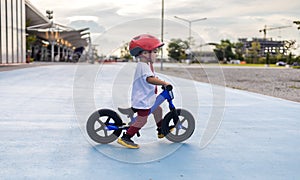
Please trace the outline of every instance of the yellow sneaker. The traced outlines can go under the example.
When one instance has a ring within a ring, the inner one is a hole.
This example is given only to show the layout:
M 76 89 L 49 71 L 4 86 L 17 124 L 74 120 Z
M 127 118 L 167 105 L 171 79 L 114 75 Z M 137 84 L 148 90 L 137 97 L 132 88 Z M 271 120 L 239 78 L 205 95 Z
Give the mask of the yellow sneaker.
M 158 134 L 157 135 L 159 139 L 163 138 L 166 136 L 161 132 L 161 128 L 157 128 Z M 175 126 L 170 126 L 169 128 L 169 132 L 173 132 L 175 128 Z
M 131 139 L 132 138 L 128 135 L 124 133 L 122 137 L 118 139 L 118 140 L 117 142 L 122 145 L 128 148 L 132 148 L 135 149 L 139 148 L 139 145 L 134 143 Z

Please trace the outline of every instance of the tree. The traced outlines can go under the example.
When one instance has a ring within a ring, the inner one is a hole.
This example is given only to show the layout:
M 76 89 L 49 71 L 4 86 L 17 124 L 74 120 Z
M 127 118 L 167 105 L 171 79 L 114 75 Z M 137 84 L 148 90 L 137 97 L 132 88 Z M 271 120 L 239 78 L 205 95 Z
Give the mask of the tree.
M 214 43 L 210 43 L 208 44 L 215 45 L 215 47 L 214 51 L 218 59 L 223 61 L 226 62 L 228 60 L 233 59 L 235 58 L 235 54 L 232 51 L 233 47 L 234 49 L 234 44 L 231 43 L 230 40 L 226 39 L 228 40 L 221 40 L 220 44 Z
M 292 55 L 292 50 L 298 49 L 296 47 L 296 41 L 294 40 L 288 40 L 290 41 L 285 41 L 284 44 L 284 46 L 288 54 L 288 56 L 287 63 L 290 64 L 292 63 L 293 56 Z
M 244 60 L 243 53 L 243 48 L 244 44 L 241 42 L 236 42 L 238 43 L 234 43 L 235 58 L 240 60 Z
M 36 36 L 31 34 L 27 32 L 25 32 L 29 35 L 26 36 L 26 50 L 31 50 L 32 47 L 31 47 L 33 43 L 37 40 L 37 37 Z M 30 26 L 31 22 L 30 20 L 26 20 L 26 27 Z
M 185 53 L 189 46 L 188 45 L 188 41 L 184 41 L 180 39 L 171 39 L 170 43 L 169 43 L 167 48 L 168 54 L 169 57 L 174 59 L 178 61 L 183 60 L 181 59 L 186 59 L 186 53 Z
M 258 59 L 258 55 L 261 48 L 261 46 L 259 42 L 257 41 L 253 41 L 251 44 L 251 49 L 250 47 L 249 52 L 251 59 L 254 61 L 251 63 L 257 63 Z
M 31 50 L 32 47 L 31 47 L 34 42 L 36 42 L 37 39 L 35 35 L 29 35 L 27 36 L 26 37 L 26 48 L 27 50 Z
M 128 43 L 124 43 L 124 44 L 121 48 L 120 53 L 121 53 L 120 57 L 126 59 L 126 60 L 131 59 L 131 57 L 128 47 L 129 47 L 129 43 L 127 42 Z

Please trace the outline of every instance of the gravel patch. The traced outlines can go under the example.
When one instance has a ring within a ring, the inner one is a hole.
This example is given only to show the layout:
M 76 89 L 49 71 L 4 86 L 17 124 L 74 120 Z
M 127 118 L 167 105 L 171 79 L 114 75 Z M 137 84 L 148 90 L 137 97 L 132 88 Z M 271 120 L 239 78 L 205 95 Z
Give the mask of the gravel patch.
M 169 67 L 165 67 L 162 72 L 159 67 L 156 67 L 156 72 L 160 73 L 179 77 L 207 83 L 215 84 L 228 87 L 262 94 L 272 96 L 289 100 L 297 102 L 300 102 L 300 69 L 284 68 L 272 68 L 268 67 L 264 68 L 256 67 L 247 67 L 225 66 L 218 66 L 200 65 L 196 66 L 193 65 L 189 66 Z
M 297 102 L 300 102 L 300 69 L 284 68 L 272 68 L 268 67 L 264 68 L 256 67 L 252 67 L 222 66 L 200 65 L 168 65 L 166 64 L 163 71 L 160 70 L 160 67 L 155 67 L 156 72 L 192 80 L 229 87 L 231 88 L 243 90 L 281 98 Z M 0 65 L 0 71 L 8 71 L 16 69 L 40 66 L 59 64 L 71 64 L 69 63 L 50 63 L 37 62 L 33 63 L 27 64 L 3 65 Z

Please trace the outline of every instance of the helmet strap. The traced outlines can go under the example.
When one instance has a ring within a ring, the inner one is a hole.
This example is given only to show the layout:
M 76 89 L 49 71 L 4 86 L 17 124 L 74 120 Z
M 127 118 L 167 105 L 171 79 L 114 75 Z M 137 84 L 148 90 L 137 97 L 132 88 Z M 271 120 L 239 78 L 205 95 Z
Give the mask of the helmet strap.
M 151 57 L 151 54 L 149 52 L 149 57 L 145 56 L 141 54 L 140 56 L 139 54 L 139 57 L 143 57 L 143 59 L 144 59 L 148 62 L 153 63 L 153 61 Z

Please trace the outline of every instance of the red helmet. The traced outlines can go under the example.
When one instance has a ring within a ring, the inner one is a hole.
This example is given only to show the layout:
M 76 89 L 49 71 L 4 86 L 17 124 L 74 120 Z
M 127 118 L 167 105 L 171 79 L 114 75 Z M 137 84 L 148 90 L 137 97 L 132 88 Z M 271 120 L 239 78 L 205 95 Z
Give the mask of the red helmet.
M 164 45 L 164 43 L 159 40 L 155 37 L 151 35 L 146 34 L 142 34 L 142 35 L 137 36 L 132 39 L 129 45 L 130 54 L 133 56 L 137 56 L 138 55 L 143 51 L 151 51 Z

